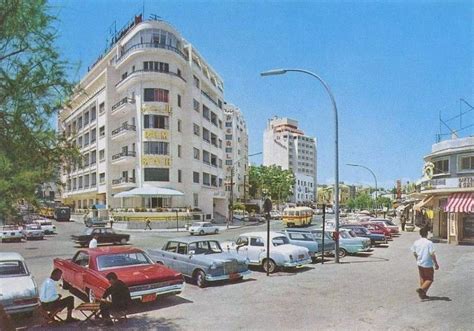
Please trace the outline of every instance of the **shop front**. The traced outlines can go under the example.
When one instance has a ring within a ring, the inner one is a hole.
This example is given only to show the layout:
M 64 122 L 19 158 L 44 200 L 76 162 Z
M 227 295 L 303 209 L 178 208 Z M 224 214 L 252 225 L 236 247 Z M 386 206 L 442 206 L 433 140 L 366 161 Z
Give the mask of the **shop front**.
M 468 193 L 454 193 L 449 196 L 445 209 L 448 214 L 448 242 L 455 244 L 474 244 L 474 193 L 466 192 Z

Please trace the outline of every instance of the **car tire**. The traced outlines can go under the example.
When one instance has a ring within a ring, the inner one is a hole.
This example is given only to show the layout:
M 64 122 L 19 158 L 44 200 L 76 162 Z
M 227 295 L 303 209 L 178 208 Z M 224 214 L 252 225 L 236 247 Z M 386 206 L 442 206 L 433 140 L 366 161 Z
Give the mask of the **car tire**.
M 195 273 L 194 279 L 196 283 L 197 286 L 201 288 L 205 288 L 207 286 L 207 282 L 205 278 L 205 273 L 201 270 L 197 270 Z
M 205 233 L 202 229 L 199 233 L 199 235 L 204 235 Z
M 274 273 L 277 269 L 276 263 L 271 259 L 268 260 L 268 264 L 267 261 L 267 259 L 264 259 L 262 262 L 262 266 L 264 271 L 267 272 L 267 268 L 269 273 Z
M 128 241 L 124 238 L 123 237 L 120 241 L 120 244 L 125 245 L 127 242 Z
M 343 248 L 339 248 L 339 254 L 338 254 L 340 258 L 343 258 L 348 255 L 348 252 Z
M 216 234 L 218 234 L 219 230 L 217 229 L 213 232 Z
M 96 298 L 92 290 L 88 289 L 87 290 L 87 294 L 89 303 L 94 303 Z

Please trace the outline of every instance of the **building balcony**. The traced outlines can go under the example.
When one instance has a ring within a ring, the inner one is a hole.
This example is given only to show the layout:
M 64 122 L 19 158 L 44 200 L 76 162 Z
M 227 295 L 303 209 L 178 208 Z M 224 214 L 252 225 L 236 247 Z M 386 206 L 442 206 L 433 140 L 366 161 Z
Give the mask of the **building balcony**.
M 111 134 L 111 139 L 114 140 L 118 140 L 130 137 L 131 136 L 135 135 L 136 131 L 136 125 L 124 124 L 118 128 L 114 129 Z
M 128 85 L 128 82 L 134 81 L 134 80 L 138 78 L 138 79 L 148 77 L 156 77 L 156 75 L 166 75 L 178 78 L 178 82 L 179 81 L 186 83 L 186 80 L 181 76 L 174 72 L 169 71 L 155 70 L 135 70 L 127 75 L 127 76 L 122 78 L 115 86 L 117 90 L 119 90 Z M 149 75 L 153 75 L 154 76 L 149 76 Z
M 209 101 L 215 105 L 215 106 L 220 108 L 218 104 L 209 94 L 202 90 L 201 89 L 201 94 L 205 96 Z
M 158 43 L 139 43 L 129 47 L 129 48 L 125 50 L 121 53 L 120 57 L 116 58 L 114 62 L 116 64 L 114 65 L 119 65 L 124 59 L 130 55 L 135 51 L 137 51 L 145 49 L 163 49 L 174 52 L 175 53 L 179 55 L 186 61 L 187 61 L 187 55 L 177 48 L 172 46 Z
M 114 105 L 112 106 L 111 110 L 111 114 L 114 115 L 119 114 L 123 114 L 129 111 L 129 110 L 133 110 L 135 104 L 135 100 L 131 98 L 127 97 L 125 97 L 118 102 Z
M 129 188 L 136 187 L 136 179 L 132 177 L 120 177 L 122 178 L 113 179 L 112 182 L 112 187 L 115 188 Z
M 129 151 L 125 152 L 121 152 L 114 155 L 112 155 L 112 164 L 120 163 L 125 162 L 131 161 L 135 160 L 136 154 L 136 152 L 134 151 Z

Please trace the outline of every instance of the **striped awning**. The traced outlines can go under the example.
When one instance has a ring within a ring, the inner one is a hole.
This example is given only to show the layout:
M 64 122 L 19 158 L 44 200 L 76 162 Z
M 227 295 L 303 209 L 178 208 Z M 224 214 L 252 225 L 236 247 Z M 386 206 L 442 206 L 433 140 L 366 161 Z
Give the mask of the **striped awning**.
M 450 196 L 447 204 L 445 208 L 445 212 L 460 213 L 474 213 L 474 193 L 455 193 Z

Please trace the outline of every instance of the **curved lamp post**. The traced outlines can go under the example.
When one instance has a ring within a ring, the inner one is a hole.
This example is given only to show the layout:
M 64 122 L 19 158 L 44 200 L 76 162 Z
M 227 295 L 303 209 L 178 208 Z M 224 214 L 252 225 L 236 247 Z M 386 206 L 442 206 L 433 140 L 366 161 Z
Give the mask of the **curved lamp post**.
M 275 69 L 267 71 L 261 73 L 261 76 L 266 76 L 286 74 L 288 72 L 298 72 L 302 73 L 307 74 L 317 79 L 323 86 L 329 95 L 332 103 L 334 113 L 335 125 L 335 139 L 334 143 L 335 151 L 335 186 L 334 184 L 335 198 L 334 204 L 335 210 L 335 231 L 339 234 L 339 162 L 338 139 L 338 114 L 335 99 L 327 83 L 323 79 L 313 72 L 301 69 Z M 340 251 L 339 250 L 339 238 L 337 238 L 336 243 L 336 252 Z M 335 255 L 335 262 L 339 264 L 339 256 L 337 252 Z
M 347 166 L 358 167 L 363 168 L 369 171 L 372 175 L 374 179 L 375 183 L 375 217 L 377 217 L 377 200 L 378 196 L 377 185 L 377 179 L 375 173 L 369 168 L 365 166 L 357 164 L 346 164 Z

